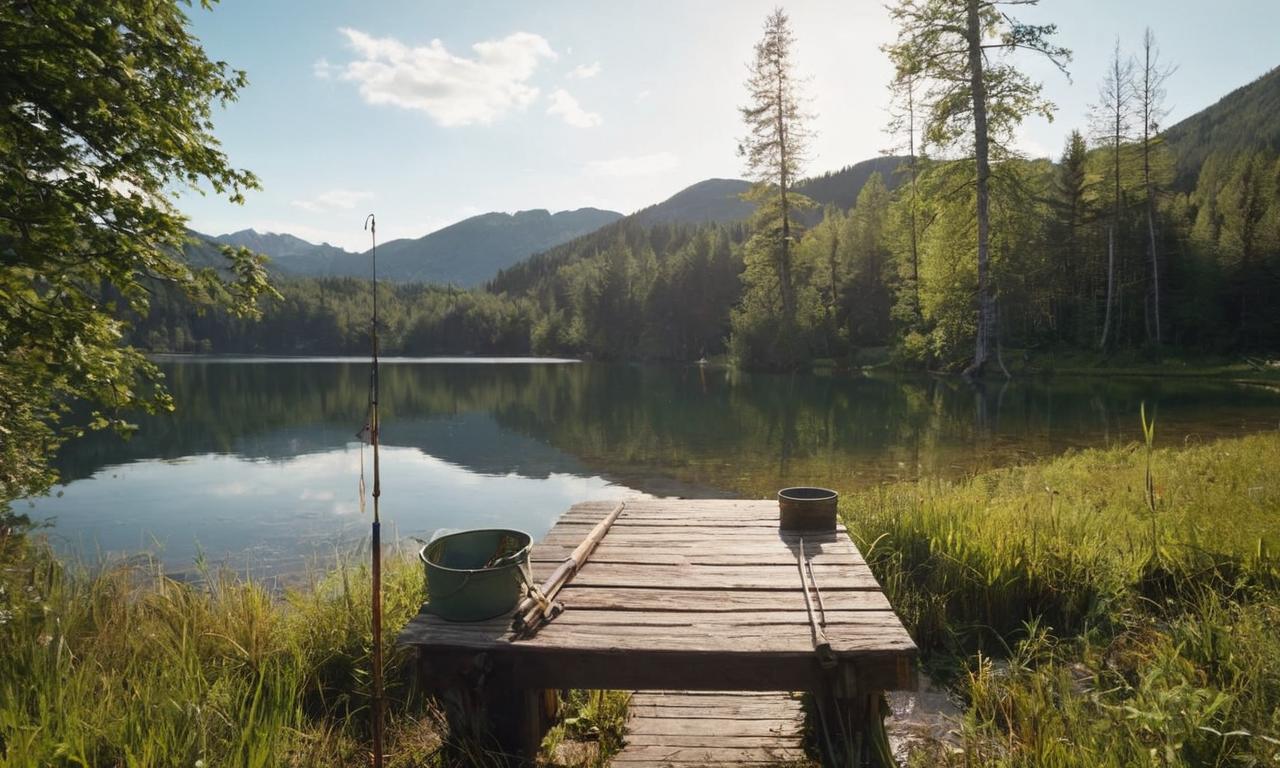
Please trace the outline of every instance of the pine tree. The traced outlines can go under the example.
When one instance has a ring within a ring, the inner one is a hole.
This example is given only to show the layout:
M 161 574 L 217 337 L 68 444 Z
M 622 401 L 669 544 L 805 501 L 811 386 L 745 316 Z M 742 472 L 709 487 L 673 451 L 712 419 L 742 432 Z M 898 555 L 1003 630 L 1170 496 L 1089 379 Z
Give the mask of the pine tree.
M 1095 105 L 1093 118 L 1095 139 L 1109 148 L 1111 157 L 1112 207 L 1112 220 L 1108 230 L 1107 284 L 1103 328 L 1098 347 L 1105 351 L 1113 340 L 1113 311 L 1117 302 L 1116 274 L 1117 270 L 1117 250 L 1122 220 L 1122 156 L 1124 144 L 1130 139 L 1133 104 L 1133 63 L 1131 59 L 1123 59 L 1117 37 L 1111 62 L 1099 93 L 1099 102 Z
M 1153 153 L 1159 143 L 1159 124 L 1166 114 L 1163 102 L 1165 91 L 1164 85 L 1173 70 L 1159 62 L 1159 54 L 1152 31 L 1149 27 L 1144 33 L 1141 81 L 1137 88 L 1138 104 L 1142 119 L 1142 136 L 1143 184 L 1146 201 L 1146 216 L 1151 278 L 1152 337 L 1157 347 L 1162 343 L 1160 264 L 1157 242 L 1156 216 L 1157 212 L 1157 188 L 1152 169 Z
M 1050 42 L 1055 25 L 1026 25 L 1011 17 L 1002 7 L 1037 4 L 1035 0 L 899 0 L 890 13 L 899 26 L 897 42 L 886 47 L 895 66 L 895 80 L 919 76 L 930 84 L 922 100 L 926 110 L 925 135 L 933 147 L 972 152 L 977 226 L 977 319 L 974 357 L 965 374 L 980 377 L 996 349 L 996 299 L 990 272 L 990 192 L 991 160 L 1007 157 L 1013 129 L 1030 113 L 1052 116 L 1053 106 L 1040 96 L 1040 87 L 1009 62 L 991 57 L 991 52 L 1008 55 L 1022 50 L 1038 53 L 1063 69 L 1071 52 Z
M 1087 146 L 1084 138 L 1079 131 L 1072 131 L 1068 138 L 1060 161 L 1056 168 L 1051 194 L 1053 217 L 1050 227 L 1051 240 L 1057 252 L 1053 293 L 1053 315 L 1057 333 L 1061 336 L 1078 321 L 1079 292 L 1083 291 L 1081 269 L 1084 261 L 1083 230 L 1088 214 L 1086 170 Z
M 747 83 L 749 103 L 739 109 L 749 132 L 739 143 L 738 151 L 745 159 L 749 175 L 758 183 L 757 196 L 773 198 L 778 212 L 771 246 L 774 256 L 783 320 L 789 325 L 795 323 L 796 305 L 792 257 L 795 224 L 792 219 L 795 208 L 792 187 L 802 171 L 810 136 L 797 79 L 793 71 L 793 52 L 794 40 L 788 16 L 778 7 L 766 19 L 763 38 L 757 43 Z

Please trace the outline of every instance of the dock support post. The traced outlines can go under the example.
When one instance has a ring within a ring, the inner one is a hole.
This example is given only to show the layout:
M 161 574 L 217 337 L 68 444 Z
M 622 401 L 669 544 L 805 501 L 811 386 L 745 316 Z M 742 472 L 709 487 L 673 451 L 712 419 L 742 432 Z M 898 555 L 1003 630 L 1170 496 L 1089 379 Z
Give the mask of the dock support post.
M 483 696 L 486 714 L 499 747 L 510 758 L 513 765 L 532 765 L 536 759 L 542 740 L 553 721 L 558 698 L 553 699 L 557 692 L 539 689 L 517 688 L 506 683 L 503 676 L 496 676 L 486 685 Z
M 452 655 L 432 661 L 427 653 L 419 651 L 419 673 L 425 689 L 437 695 L 443 708 L 450 735 L 469 743 L 466 748 L 501 752 L 512 766 L 532 765 L 536 758 L 542 739 L 554 721 L 558 707 L 558 691 L 514 686 L 512 670 L 503 664 L 495 664 L 487 654 Z

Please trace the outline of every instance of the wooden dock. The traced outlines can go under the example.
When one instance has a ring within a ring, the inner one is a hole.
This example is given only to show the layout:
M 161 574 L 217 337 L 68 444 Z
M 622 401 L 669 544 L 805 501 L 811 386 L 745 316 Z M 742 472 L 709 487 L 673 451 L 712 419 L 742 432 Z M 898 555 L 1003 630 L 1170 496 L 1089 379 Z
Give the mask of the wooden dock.
M 479 691 L 480 701 L 513 750 L 528 753 L 536 744 L 550 717 L 542 691 L 574 688 L 640 691 L 641 703 L 658 701 L 656 691 L 827 691 L 860 712 L 877 705 L 880 691 L 913 687 L 915 646 L 890 606 L 879 585 L 845 531 L 799 534 L 778 530 L 778 505 L 773 501 L 631 500 L 580 572 L 559 594 L 567 610 L 531 638 L 518 640 L 511 636 L 509 615 L 488 622 L 450 623 L 422 612 L 405 627 L 398 642 L 417 648 L 424 682 L 432 688 Z M 578 504 L 564 514 L 532 553 L 535 582 L 545 578 L 616 504 L 610 501 Z M 797 560 L 802 542 L 820 589 L 835 669 L 825 669 L 818 663 Z M 772 745 L 788 753 L 794 745 L 780 734 Z M 628 749 L 662 745 L 634 743 Z M 766 734 L 749 734 L 759 742 Z
M 623 768 L 634 768 L 731 765 L 803 765 L 808 761 L 803 744 L 804 715 L 799 698 L 785 692 L 689 691 L 638 691 L 631 697 L 625 748 L 613 758 L 611 764 Z

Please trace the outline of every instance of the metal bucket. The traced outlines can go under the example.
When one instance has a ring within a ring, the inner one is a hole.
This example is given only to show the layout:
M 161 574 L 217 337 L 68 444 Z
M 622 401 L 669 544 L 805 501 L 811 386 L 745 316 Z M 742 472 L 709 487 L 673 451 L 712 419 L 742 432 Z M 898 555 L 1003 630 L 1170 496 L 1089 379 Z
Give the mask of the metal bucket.
M 812 487 L 793 487 L 783 489 L 778 492 L 780 511 L 780 528 L 787 530 L 816 531 L 833 531 L 836 527 L 836 516 L 838 501 L 838 492 L 828 489 Z
M 531 537 L 525 532 L 502 529 L 480 529 L 442 535 L 421 548 L 419 555 L 424 565 L 428 599 L 425 611 L 451 621 L 479 621 L 494 618 L 512 610 L 523 595 L 530 578 L 528 565 Z

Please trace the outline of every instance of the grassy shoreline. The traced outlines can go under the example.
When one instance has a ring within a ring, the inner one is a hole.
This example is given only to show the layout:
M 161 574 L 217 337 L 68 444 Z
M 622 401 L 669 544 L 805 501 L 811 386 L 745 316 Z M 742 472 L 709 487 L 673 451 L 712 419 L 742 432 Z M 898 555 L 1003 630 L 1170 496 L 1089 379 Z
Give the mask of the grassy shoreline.
M 963 481 L 905 483 L 854 494 L 842 502 L 842 514 L 922 651 L 926 666 L 936 678 L 950 681 L 967 706 L 956 736 L 960 754 L 941 749 L 916 756 L 919 765 L 1070 766 L 1193 765 L 1262 765 L 1280 760 L 1280 527 L 1280 434 L 1271 433 L 1184 448 L 1147 451 L 1143 445 L 1069 453 L 1049 461 L 981 473 Z M 1149 456 L 1153 494 L 1145 491 Z
M 172 579 L 158 561 L 136 557 L 92 568 L 61 561 L 44 538 L 0 525 L 0 765 L 10 768 L 50 766 L 298 766 L 343 766 L 367 764 L 369 747 L 371 583 L 367 563 L 336 559 L 330 568 L 274 586 L 225 571 L 198 570 L 197 578 Z M 449 734 L 441 706 L 412 685 L 411 654 L 395 646 L 395 637 L 426 599 L 422 571 L 416 557 L 402 551 L 384 560 L 383 598 L 388 767 L 504 766 L 488 733 Z M 574 693 L 564 704 L 564 722 L 548 735 L 546 756 L 568 755 L 557 764 L 594 767 L 619 746 L 627 697 L 614 692 Z
M 917 765 L 1081 766 L 1274 764 L 1280 757 L 1280 457 L 1280 433 L 1270 433 L 1148 453 L 1143 445 L 1075 452 L 1033 464 L 983 472 L 958 481 L 920 481 L 881 486 L 846 496 L 840 512 L 919 645 L 930 674 L 951 684 L 967 705 L 956 739 L 963 752 L 925 750 L 914 758 Z M 60 562 L 45 543 L 20 531 L 0 529 L 0 762 L 7 766 L 80 765 L 343 765 L 361 762 L 367 750 L 369 582 L 365 566 L 343 562 L 281 592 L 221 573 L 188 584 L 166 578 L 156 565 L 121 564 L 93 571 Z M 387 565 L 385 602 L 391 762 L 394 766 L 475 764 L 483 744 L 442 745 L 439 711 L 405 683 L 408 659 L 393 648 L 395 634 L 423 599 L 421 572 L 409 558 L 393 558 Z M 607 736 L 619 727 L 622 701 L 578 696 L 571 720 L 547 741 L 552 749 L 564 735 Z

